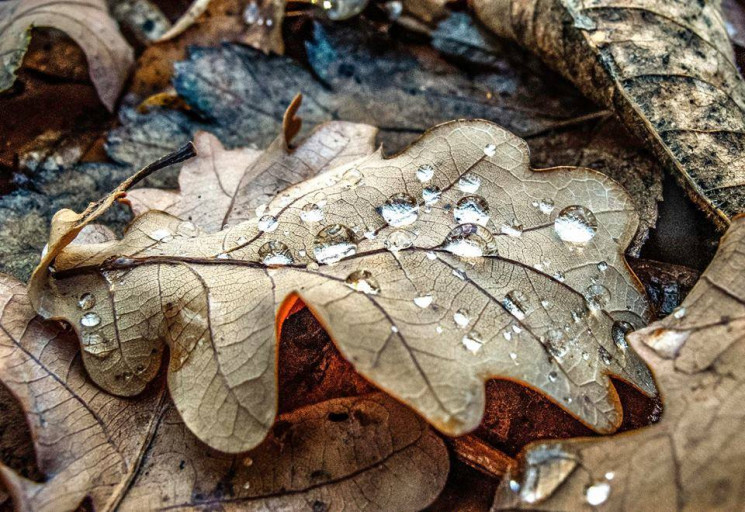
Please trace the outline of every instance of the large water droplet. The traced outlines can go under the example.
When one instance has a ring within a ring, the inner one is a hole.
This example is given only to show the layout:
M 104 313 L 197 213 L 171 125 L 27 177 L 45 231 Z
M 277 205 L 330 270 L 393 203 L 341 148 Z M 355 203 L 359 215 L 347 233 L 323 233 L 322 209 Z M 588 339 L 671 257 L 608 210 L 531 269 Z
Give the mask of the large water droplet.
M 472 331 L 463 336 L 462 341 L 463 346 L 469 351 L 474 354 L 478 352 L 481 348 L 483 344 L 480 334 L 475 331 Z
M 418 205 L 415 199 L 407 193 L 397 193 L 388 198 L 384 204 L 380 208 L 380 213 L 384 219 L 390 226 L 397 227 L 408 225 L 413 223 L 417 220 L 418 214 Z
M 278 226 L 278 221 L 274 216 L 270 215 L 263 215 L 258 222 L 258 229 L 264 232 L 272 232 L 276 230 Z
M 520 494 L 521 501 L 528 503 L 537 503 L 547 498 L 564 482 L 566 478 L 577 466 L 577 458 L 562 448 L 558 443 L 537 445 L 526 453 L 524 464 L 525 468 L 520 485 L 515 487 Z
M 100 316 L 94 312 L 90 312 L 85 314 L 81 317 L 80 324 L 85 327 L 95 327 L 99 325 L 101 321 Z
M 431 185 L 424 188 L 422 192 L 422 197 L 426 205 L 433 205 L 437 203 L 441 197 L 442 193 L 440 188 L 433 185 Z
M 264 265 L 288 265 L 293 263 L 293 257 L 287 245 L 280 241 L 268 241 L 259 248 L 258 254 L 261 260 Z
M 105 341 L 99 334 L 86 332 L 82 334 L 81 339 L 84 351 L 98 358 L 104 358 L 110 355 L 113 349 L 107 345 Z
M 477 192 L 481 184 L 481 177 L 469 172 L 460 177 L 458 184 L 458 189 L 466 193 L 473 193 Z
M 561 240 L 567 243 L 575 245 L 585 245 L 596 235 L 598 226 L 597 220 L 592 212 L 588 209 L 582 206 L 572 205 L 561 210 L 554 222 L 554 230 Z
M 418 307 L 422 308 L 426 308 L 431 304 L 433 300 L 433 296 L 431 295 L 421 295 L 423 296 L 418 296 L 414 298 L 414 302 Z
M 623 321 L 615 321 L 612 326 L 611 332 L 613 340 L 617 347 L 622 350 L 626 350 L 628 346 L 626 339 L 626 334 L 633 330 L 633 326 L 629 322 Z
M 429 182 L 433 178 L 434 174 L 434 167 L 429 164 L 424 164 L 419 167 L 416 172 L 416 176 L 419 181 L 423 183 Z
M 409 231 L 400 229 L 398 229 L 389 233 L 384 242 L 384 247 L 390 251 L 395 252 L 407 249 L 413 245 L 415 235 Z
M 610 291 L 604 286 L 600 284 L 593 284 L 587 288 L 584 295 L 589 307 L 591 311 L 599 311 L 607 306 L 611 298 Z
M 79 308 L 83 310 L 87 310 L 92 308 L 96 302 L 95 297 L 89 293 L 85 293 L 80 296 L 78 303 Z
M 479 257 L 487 255 L 494 255 L 498 252 L 496 242 L 492 234 L 484 227 L 474 224 L 464 224 L 454 228 L 447 236 L 441 246 L 447 251 L 462 257 Z
M 611 491 L 611 487 L 608 482 L 600 481 L 602 482 L 597 482 L 589 486 L 585 489 L 585 498 L 588 504 L 592 506 L 598 506 L 607 501 Z
M 350 256 L 356 253 L 357 247 L 353 232 L 346 226 L 339 224 L 332 224 L 319 231 L 314 240 L 314 256 L 317 262 L 321 264 L 328 264 L 333 263 Z
M 455 221 L 459 224 L 471 223 L 478 224 L 482 226 L 486 225 L 489 219 L 489 205 L 483 197 L 475 195 L 462 197 L 457 203 L 453 213 Z
M 380 287 L 377 281 L 368 270 L 356 270 L 347 277 L 345 281 L 348 286 L 354 290 L 367 294 L 374 295 L 378 294 L 380 291 Z
M 459 309 L 454 313 L 453 317 L 455 322 L 459 327 L 463 327 L 467 326 L 470 321 L 470 317 L 468 311 L 464 309 Z
M 513 316 L 519 320 L 523 320 L 528 312 L 527 308 L 528 302 L 527 296 L 519 290 L 514 290 L 507 293 L 507 294 L 502 300 L 503 307 Z
M 309 203 L 304 205 L 302 209 L 300 214 L 301 218 L 304 222 L 309 223 L 320 222 L 324 217 L 322 208 L 318 204 L 314 203 Z

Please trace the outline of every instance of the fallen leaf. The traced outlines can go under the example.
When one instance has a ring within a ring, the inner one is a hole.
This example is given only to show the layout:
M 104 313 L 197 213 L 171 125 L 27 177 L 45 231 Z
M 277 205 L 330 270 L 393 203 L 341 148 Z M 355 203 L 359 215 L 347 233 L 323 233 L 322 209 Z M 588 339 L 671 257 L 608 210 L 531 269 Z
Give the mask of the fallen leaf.
M 104 105 L 112 111 L 133 63 L 133 51 L 124 38 L 120 35 L 116 24 L 109 15 L 106 3 L 101 0 L 82 0 L 73 4 L 54 0 L 8 0 L 0 4 L 0 55 L 4 55 L 0 71 L 0 92 L 9 89 L 14 83 L 16 70 L 20 67 L 29 44 L 31 27 L 35 26 L 56 28 L 68 34 L 86 52 L 90 76 Z
M 41 472 L 49 477 L 43 484 L 28 480 L 0 463 L 0 473 L 19 510 L 72 511 L 88 496 L 95 510 L 145 510 L 172 506 L 199 507 L 221 505 L 227 509 L 258 506 L 265 510 L 299 509 L 308 504 L 326 504 L 324 510 L 342 510 L 349 502 L 367 510 L 421 510 L 435 499 L 445 484 L 449 463 L 444 443 L 410 410 L 382 393 L 327 401 L 280 416 L 267 440 L 253 452 L 236 457 L 206 449 L 183 425 L 174 409 L 164 401 L 163 384 L 152 387 L 145 396 L 131 401 L 105 394 L 87 378 L 70 331 L 36 317 L 21 282 L 0 274 L 0 377 L 20 402 L 31 428 Z M 89 232 L 89 240 L 101 235 Z
M 654 0 L 594 0 L 582 2 L 575 0 L 553 0 L 549 2 L 534 0 L 471 0 L 478 17 L 497 34 L 514 39 L 534 52 L 572 81 L 587 95 L 598 103 L 615 110 L 634 134 L 645 140 L 661 161 L 674 171 L 693 199 L 720 225 L 726 226 L 732 216 L 745 209 L 745 162 L 741 157 L 745 144 L 745 84 L 738 72 L 719 2 L 701 2 Z
M 194 223 L 207 232 L 215 232 L 256 216 L 256 209 L 267 203 L 281 190 L 331 168 L 350 163 L 373 153 L 376 128 L 365 125 L 335 121 L 319 126 L 296 149 L 290 149 L 283 133 L 263 152 L 246 148 L 226 150 L 215 136 L 206 132 L 197 132 L 194 142 L 198 156 L 183 166 L 179 178 L 180 190 L 176 191 L 148 188 L 132 190 L 127 197 L 136 216 L 152 209 L 161 210 Z
M 515 509 L 562 511 L 595 510 L 596 506 L 608 510 L 630 511 L 643 510 L 740 510 L 742 506 L 742 476 L 745 472 L 745 416 L 742 409 L 745 374 L 743 370 L 745 297 L 745 217 L 737 216 L 722 241 L 716 256 L 679 309 L 668 317 L 628 336 L 631 344 L 653 369 L 666 405 L 660 423 L 635 432 L 603 439 L 566 441 L 558 444 L 532 446 L 523 457 L 523 478 L 516 474 L 506 480 L 496 495 L 494 510 Z
M 385 160 L 378 152 L 360 162 L 340 167 L 288 189 L 272 201 L 262 217 L 212 234 L 203 234 L 194 224 L 157 211 L 138 217 L 121 241 L 89 245 L 64 245 L 148 170 L 143 171 L 80 215 L 66 209 L 55 214 L 48 251 L 29 283 L 32 301 L 44 317 L 66 319 L 83 338 L 83 362 L 94 381 L 114 395 L 138 395 L 158 372 L 164 341 L 170 346 L 169 388 L 178 410 L 193 433 L 214 448 L 228 452 L 246 451 L 262 441 L 276 414 L 276 321 L 300 297 L 328 329 L 343 356 L 366 378 L 410 406 L 445 433 L 457 435 L 478 427 L 484 410 L 484 381 L 494 376 L 516 380 L 540 390 L 597 431 L 610 432 L 621 422 L 621 410 L 608 376 L 613 374 L 652 395 L 655 391 L 649 372 L 618 335 L 648 319 L 649 310 L 640 285 L 626 267 L 622 254 L 636 230 L 637 219 L 627 195 L 614 183 L 593 171 L 568 169 L 539 172 L 529 169 L 526 143 L 487 121 L 461 121 L 441 124 L 400 154 Z

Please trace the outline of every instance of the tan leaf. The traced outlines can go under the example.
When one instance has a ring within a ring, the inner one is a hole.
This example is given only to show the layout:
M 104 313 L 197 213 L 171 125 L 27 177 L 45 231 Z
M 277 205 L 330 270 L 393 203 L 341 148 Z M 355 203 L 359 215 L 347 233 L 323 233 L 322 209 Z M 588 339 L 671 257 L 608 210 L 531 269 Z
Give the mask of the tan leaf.
M 331 168 L 349 163 L 373 153 L 377 129 L 367 125 L 343 122 L 329 122 L 321 126 L 295 149 L 288 148 L 284 135 L 280 135 L 264 152 L 245 148 L 226 151 L 215 136 L 206 132 L 197 133 L 194 141 L 198 157 L 184 165 L 179 176 L 180 191 L 156 189 L 136 189 L 127 194 L 135 215 L 139 215 L 153 209 L 161 210 L 194 223 L 207 232 L 213 232 L 255 217 L 256 209 L 267 203 L 281 190 Z
M 714 260 L 678 310 L 664 319 L 628 336 L 632 345 L 654 369 L 665 404 L 661 422 L 641 430 L 609 438 L 534 445 L 523 457 L 523 477 L 513 474 L 514 481 L 501 486 L 494 505 L 495 510 L 519 508 L 556 511 L 596 510 L 595 505 L 604 510 L 627 511 L 654 510 L 665 511 L 742 510 L 742 477 L 745 471 L 745 414 L 741 405 L 745 397 L 745 371 L 742 363 L 745 351 L 745 217 L 737 216 L 723 239 Z
M 63 247 L 69 236 L 56 234 L 48 255 L 33 275 L 29 290 L 37 310 L 47 317 L 66 319 L 84 339 L 95 333 L 100 343 L 83 343 L 83 360 L 93 380 L 113 394 L 131 396 L 141 392 L 158 371 L 164 342 L 171 348 L 168 381 L 171 395 L 187 426 L 211 447 L 231 453 L 251 449 L 263 440 L 276 415 L 276 320 L 300 297 L 329 331 L 343 356 L 366 378 L 409 405 L 446 434 L 461 434 L 477 427 L 484 411 L 484 381 L 493 377 L 512 379 L 539 389 L 591 427 L 602 432 L 612 431 L 621 421 L 621 411 L 608 375 L 616 376 L 651 394 L 655 391 L 649 371 L 618 336 L 650 315 L 640 285 L 625 264 L 623 253 L 639 224 L 629 198 L 618 185 L 594 171 L 576 169 L 530 170 L 526 143 L 487 121 L 455 121 L 434 128 L 400 154 L 387 159 L 377 153 L 287 189 L 270 203 L 264 216 L 206 235 L 193 224 L 158 211 L 137 217 L 122 241 Z M 78 215 L 65 209 L 54 216 L 53 234 L 67 229 L 61 220 Z M 77 302 L 86 292 L 96 297 L 96 306 L 82 310 Z M 99 205 L 84 221 L 89 223 L 105 208 Z
M 616 111 L 633 133 L 642 138 L 669 168 L 674 169 L 694 200 L 721 225 L 727 225 L 732 216 L 745 210 L 745 161 L 741 158 L 745 145 L 745 85 L 736 66 L 719 1 L 695 2 L 686 0 L 553 0 L 546 2 L 535 0 L 471 0 L 477 16 L 498 35 L 513 38 L 535 52 L 578 86 L 590 98 Z
M 83 498 L 90 497 L 94 510 L 152 510 L 172 506 L 201 508 L 220 503 L 225 510 L 244 510 L 247 505 L 263 510 L 298 510 L 318 502 L 328 511 L 346 509 L 345 504 L 354 503 L 357 510 L 421 510 L 437 497 L 448 475 L 448 454 L 442 441 L 411 410 L 382 394 L 327 401 L 280 416 L 266 442 L 246 456 L 235 457 L 209 450 L 186 429 L 173 408 L 164 402 L 161 384 L 137 400 L 119 399 L 99 390 L 85 375 L 76 345 L 68 332 L 35 316 L 22 283 L 0 274 L 0 379 L 20 401 L 32 431 L 41 472 L 51 477 L 43 483 L 28 481 L 0 463 L 0 475 L 20 511 L 67 511 L 77 509 Z M 226 485 L 232 492 L 219 492 Z
M 15 73 L 21 64 L 30 40 L 30 27 L 52 27 L 67 33 L 86 53 L 90 76 L 102 101 L 109 110 L 113 110 L 116 101 L 134 60 L 132 49 L 121 35 L 115 22 L 109 15 L 106 3 L 101 0 L 83 0 L 72 3 L 55 0 L 8 0 L 0 4 L 0 54 L 2 58 L 0 70 L 0 92 L 9 89 L 15 81 Z

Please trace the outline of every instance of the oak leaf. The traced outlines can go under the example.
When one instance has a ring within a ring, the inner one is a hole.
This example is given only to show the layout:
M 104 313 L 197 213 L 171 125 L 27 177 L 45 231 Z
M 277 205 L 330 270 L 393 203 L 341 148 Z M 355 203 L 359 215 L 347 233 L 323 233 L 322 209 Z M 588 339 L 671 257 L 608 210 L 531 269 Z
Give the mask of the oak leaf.
M 172 406 L 165 401 L 162 382 L 136 400 L 121 399 L 103 392 L 87 378 L 72 332 L 37 317 L 20 282 L 0 274 L 0 379 L 19 400 L 33 434 L 40 469 L 48 478 L 43 484 L 27 480 L 0 463 L 0 475 L 19 510 L 50 511 L 74 511 L 87 496 L 95 510 L 145 510 L 173 506 L 198 508 L 220 504 L 226 509 L 243 509 L 248 505 L 266 510 L 298 510 L 308 506 L 330 511 L 343 509 L 350 503 L 364 510 L 420 510 L 436 499 L 447 478 L 449 462 L 444 444 L 415 413 L 381 393 L 321 402 L 280 416 L 266 442 L 250 453 L 236 457 L 209 450 L 185 428 Z M 106 231 L 85 229 L 85 241 L 108 238 Z
M 85 0 L 73 3 L 56 0 L 10 0 L 0 3 L 0 55 L 2 59 L 0 69 L 0 92 L 9 89 L 14 83 L 16 70 L 20 67 L 31 37 L 30 31 L 32 27 L 51 27 L 61 30 L 70 36 L 86 53 L 90 76 L 103 103 L 109 110 L 113 110 L 116 101 L 134 60 L 133 51 L 118 30 L 116 22 L 109 16 L 107 5 L 103 0 Z
M 280 319 L 299 297 L 327 328 L 343 356 L 366 378 L 412 407 L 443 432 L 456 435 L 477 428 L 484 410 L 484 381 L 493 377 L 512 379 L 537 388 L 594 429 L 609 433 L 621 422 L 621 410 L 608 376 L 614 375 L 651 395 L 656 391 L 648 370 L 625 344 L 622 333 L 647 321 L 650 312 L 639 283 L 627 268 L 623 255 L 639 224 L 629 197 L 612 181 L 593 171 L 576 169 L 530 170 L 526 142 L 487 121 L 456 121 L 437 126 L 403 152 L 387 160 L 377 153 L 289 188 L 270 203 L 263 216 L 207 235 L 194 224 L 158 211 L 138 216 L 120 242 L 66 246 L 71 240 L 149 169 L 144 170 L 81 215 L 65 209 L 55 214 L 48 251 L 32 277 L 29 294 L 40 315 L 69 321 L 81 338 L 82 358 L 93 380 L 111 393 L 127 396 L 138 395 L 157 374 L 165 341 L 170 350 L 168 383 L 171 395 L 188 428 L 211 447 L 227 452 L 246 451 L 261 442 L 276 416 L 276 343 Z
M 591 99 L 617 112 L 633 133 L 645 140 L 661 161 L 674 171 L 694 199 L 719 225 L 727 225 L 732 216 L 745 210 L 745 163 L 741 157 L 745 143 L 745 83 L 738 72 L 719 1 L 693 2 L 686 0 L 552 0 L 546 3 L 535 0 L 471 0 L 479 18 L 498 35 L 514 39 L 533 51 L 577 85 Z
M 714 259 L 678 310 L 664 319 L 628 336 L 631 344 L 653 369 L 666 406 L 660 422 L 641 430 L 603 439 L 578 440 L 532 446 L 523 456 L 522 474 L 530 478 L 513 475 L 497 494 L 493 510 L 516 509 L 563 511 L 592 510 L 601 505 L 603 510 L 633 511 L 642 510 L 742 510 L 742 476 L 745 472 L 745 416 L 741 405 L 745 397 L 745 375 L 742 362 L 745 345 L 745 218 L 738 215 L 725 235 Z

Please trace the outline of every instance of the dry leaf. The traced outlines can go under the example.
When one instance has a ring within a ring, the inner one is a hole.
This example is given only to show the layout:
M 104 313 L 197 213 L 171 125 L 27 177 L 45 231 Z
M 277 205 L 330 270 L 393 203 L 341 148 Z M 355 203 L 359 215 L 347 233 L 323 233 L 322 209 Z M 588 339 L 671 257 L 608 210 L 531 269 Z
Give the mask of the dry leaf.
M 209 450 L 185 429 L 174 409 L 164 402 L 161 384 L 136 401 L 117 398 L 102 392 L 86 377 L 71 333 L 38 318 L 29 303 L 22 283 L 0 274 L 0 377 L 20 402 L 33 433 L 41 472 L 50 478 L 43 483 L 30 482 L 0 463 L 0 473 L 19 510 L 50 511 L 75 510 L 84 498 L 89 497 L 95 510 L 146 510 L 174 506 L 199 508 L 221 504 L 225 510 L 242 509 L 249 505 L 264 510 L 310 509 L 340 510 L 350 503 L 367 510 L 420 510 L 433 501 L 443 488 L 450 464 L 444 443 L 410 410 L 382 394 L 327 401 L 280 416 L 266 442 L 246 456 L 234 457 Z M 102 235 L 99 231 L 88 231 L 88 240 Z
M 349 163 L 373 153 L 377 129 L 367 125 L 342 122 L 331 122 L 320 126 L 294 150 L 289 148 L 284 134 L 280 135 L 265 152 L 244 148 L 226 151 L 215 136 L 206 132 L 197 132 L 194 142 L 199 156 L 183 166 L 179 178 L 180 190 L 144 189 L 134 190 L 127 195 L 136 216 L 152 209 L 161 210 L 193 222 L 207 232 L 214 232 L 254 217 L 256 209 L 267 203 L 281 190 L 331 168 Z
M 73 3 L 62 2 L 58 0 L 11 0 L 0 3 L 0 55 L 3 56 L 0 71 L 0 92 L 9 89 L 15 81 L 15 73 L 21 64 L 30 40 L 30 27 L 52 27 L 67 33 L 86 53 L 90 75 L 102 101 L 109 110 L 113 110 L 116 101 L 134 60 L 132 49 L 121 35 L 114 20 L 109 16 L 106 3 L 101 0 L 83 0 Z
M 66 242 L 124 192 L 137 176 L 80 216 L 66 209 L 55 214 L 49 249 L 29 284 L 32 301 L 45 317 L 66 319 L 82 337 L 83 360 L 93 380 L 115 395 L 137 395 L 158 372 L 164 341 L 170 346 L 169 389 L 187 426 L 210 446 L 230 453 L 249 449 L 263 440 L 276 414 L 276 317 L 281 318 L 299 296 L 325 325 L 342 353 L 364 377 L 408 404 L 445 433 L 458 435 L 478 426 L 484 410 L 484 381 L 494 376 L 519 381 L 539 389 L 597 431 L 610 432 L 621 422 L 621 410 L 608 376 L 613 374 L 652 395 L 655 389 L 647 369 L 618 335 L 648 319 L 649 310 L 638 282 L 628 270 L 622 256 L 639 223 L 627 195 L 610 180 L 592 171 L 562 169 L 542 173 L 529 169 L 526 143 L 486 120 L 441 124 L 394 158 L 384 159 L 377 153 L 356 164 L 343 166 L 286 190 L 270 203 L 264 216 L 212 234 L 203 234 L 194 224 L 157 211 L 137 218 L 122 241 L 65 247 Z
M 632 433 L 599 440 L 569 441 L 549 446 L 536 445 L 524 454 L 523 477 L 509 483 L 509 478 L 497 494 L 494 510 L 521 508 L 533 510 L 567 511 L 592 510 L 601 505 L 603 510 L 633 511 L 642 510 L 742 510 L 742 479 L 745 469 L 745 416 L 742 407 L 745 376 L 742 363 L 745 351 L 745 217 L 739 216 L 734 219 L 713 261 L 679 309 L 667 318 L 629 336 L 631 343 L 654 370 L 665 401 L 665 409 L 660 423 Z
M 553 0 L 549 2 L 534 0 L 471 0 L 480 19 L 499 35 L 512 38 L 531 49 L 573 82 L 587 95 L 599 103 L 615 110 L 635 134 L 644 139 L 660 159 L 676 172 L 694 200 L 721 225 L 727 225 L 731 217 L 745 209 L 745 161 L 741 158 L 745 145 L 745 84 L 738 72 L 718 1 L 694 2 L 687 0 Z

